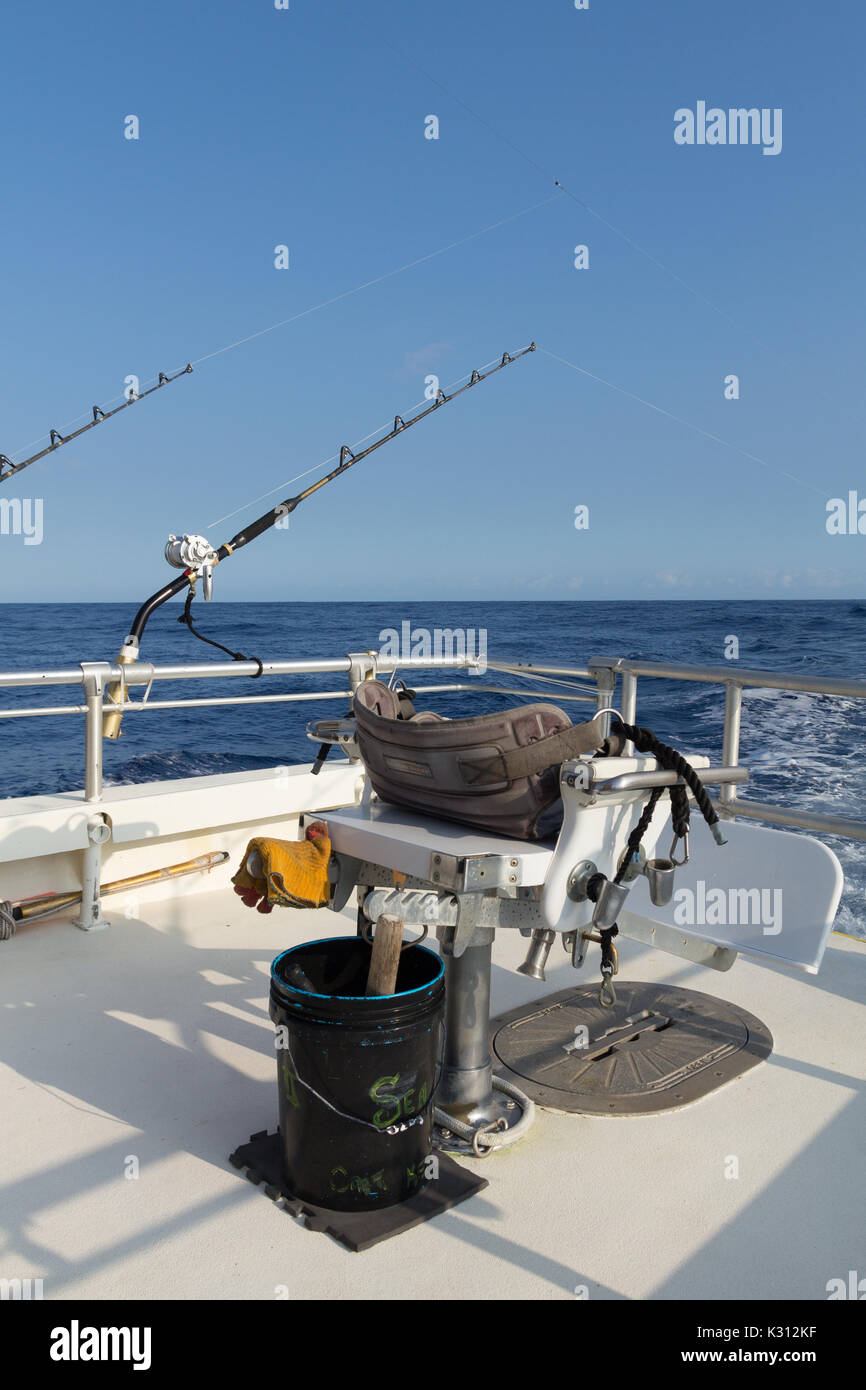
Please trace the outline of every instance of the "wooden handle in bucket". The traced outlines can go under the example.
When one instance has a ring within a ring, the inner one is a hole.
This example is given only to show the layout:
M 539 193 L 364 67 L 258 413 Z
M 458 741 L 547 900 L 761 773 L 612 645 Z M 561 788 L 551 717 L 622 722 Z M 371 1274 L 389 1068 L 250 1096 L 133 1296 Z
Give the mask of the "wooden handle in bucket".
M 366 989 L 366 996 L 381 996 L 392 995 L 395 991 L 402 944 L 403 921 L 398 915 L 384 914 L 378 918 L 373 939 L 371 960 Z

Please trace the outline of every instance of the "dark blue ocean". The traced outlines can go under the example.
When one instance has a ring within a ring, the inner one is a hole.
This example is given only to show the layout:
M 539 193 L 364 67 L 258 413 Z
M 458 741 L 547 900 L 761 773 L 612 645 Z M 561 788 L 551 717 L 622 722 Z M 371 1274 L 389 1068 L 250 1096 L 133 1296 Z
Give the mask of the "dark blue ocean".
M 596 654 L 725 666 L 725 639 L 737 636 L 740 665 L 807 675 L 866 677 L 866 603 L 856 601 L 696 602 L 397 602 L 389 603 L 274 603 L 197 605 L 200 630 L 232 649 L 267 660 L 330 657 L 381 647 L 380 633 L 409 621 L 413 627 L 486 630 L 487 658 L 581 665 Z M 746 796 L 785 805 L 862 817 L 866 801 L 866 701 L 759 690 L 745 693 L 741 759 L 753 772 Z M 314 751 L 304 732 L 308 719 L 346 712 L 345 698 L 326 703 L 144 712 L 126 715 L 122 741 L 104 744 L 107 782 L 137 782 L 310 760 Z M 133 617 L 134 605 L 0 604 L 0 671 L 76 665 L 83 660 L 112 661 Z M 0 721 L 0 794 L 7 797 L 77 788 L 83 785 L 83 717 L 76 715 Z M 638 721 L 653 728 L 667 742 L 721 757 L 723 693 L 715 687 L 640 680 L 638 687 Z M 161 608 L 147 628 L 141 658 L 157 663 L 223 660 L 222 654 L 199 643 L 177 620 L 179 603 Z M 160 683 L 153 699 L 340 689 L 340 677 Z M 844 866 L 847 887 L 837 927 L 865 936 L 866 844 L 827 839 Z M 419 702 L 454 717 L 518 702 L 518 697 L 479 693 L 431 696 Z M 80 703 L 80 691 L 70 687 L 0 692 L 1 707 Z M 565 705 L 573 718 L 580 718 L 585 706 Z M 432 683 L 440 677 L 415 675 L 416 683 Z

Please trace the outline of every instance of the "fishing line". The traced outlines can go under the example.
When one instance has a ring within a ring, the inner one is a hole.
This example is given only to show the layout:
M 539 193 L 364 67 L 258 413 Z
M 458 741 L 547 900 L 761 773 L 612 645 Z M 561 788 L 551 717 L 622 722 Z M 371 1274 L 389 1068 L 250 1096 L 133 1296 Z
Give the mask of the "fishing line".
M 230 344 L 193 361 L 194 366 L 280 328 L 406 271 L 516 220 L 556 200 L 558 195 L 556 195 L 536 203 L 447 245 L 424 255 L 295 314 L 268 327 L 248 335 Z
M 582 684 L 573 680 L 564 680 L 539 672 L 508 666 L 506 670 L 495 669 L 496 675 L 520 678 L 529 681 L 541 682 L 577 693 L 591 695 L 594 699 L 598 693 L 598 689 L 596 685 Z M 502 663 L 505 667 L 508 663 Z
M 403 61 L 414 68 L 537 171 L 552 179 L 560 190 L 632 248 L 673 279 L 690 293 L 736 328 L 740 327 L 729 314 L 645 249 L 628 234 L 606 218 L 583 199 L 564 186 L 551 170 L 537 161 L 466 102 L 460 96 L 425 69 L 412 57 L 403 51 L 366 19 L 360 19 L 353 7 L 352 13 L 357 22 L 374 34 Z
M 559 199 L 561 193 L 557 192 L 551 196 L 402 265 L 307 308 L 291 316 L 192 360 L 176 372 L 169 374 L 161 373 L 145 382 L 145 387 L 151 387 L 151 383 L 162 384 L 175 376 L 191 371 L 194 367 L 298 320 L 435 258 L 515 221 Z M 147 389 L 139 391 L 131 401 L 124 393 L 108 403 L 113 406 L 115 400 L 125 400 L 129 405 L 149 394 Z M 0 469 L 0 482 L 25 465 L 15 463 L 14 456 L 8 458 L 15 468 L 6 474 Z M 44 433 L 32 442 L 15 450 L 12 454 L 19 454 L 45 438 Z M 84 414 L 64 426 L 64 431 L 69 430 L 80 420 L 89 418 Z M 62 437 L 62 432 L 54 430 L 51 438 L 56 434 Z M 49 445 L 46 454 L 53 451 Z
M 569 197 L 579 204 L 592 216 L 601 222 L 626 243 L 679 283 L 685 289 L 703 303 L 726 320 L 733 327 L 739 329 L 740 325 L 725 311 L 686 281 L 636 242 L 626 233 L 599 213 L 582 199 L 564 186 L 560 181 L 555 179 L 556 186 Z
M 730 449 L 751 461 L 757 462 L 761 466 L 807 488 L 821 496 L 825 494 L 808 482 L 732 443 L 719 437 L 614 383 L 610 382 L 570 361 L 559 356 L 539 344 L 537 350 L 579 373 L 674 421 L 711 441 Z
M 266 492 L 248 501 L 229 513 L 208 524 L 208 530 L 237 515 L 244 510 L 299 480 L 337 460 L 340 455 L 336 453 L 323 460 Z M 354 442 L 354 448 L 358 447 L 390 427 L 391 417 L 385 422 Z M 446 394 L 465 380 L 469 379 L 472 373 L 465 373 L 444 387 Z M 408 410 L 400 413 L 409 414 L 420 408 L 430 398 L 426 397 L 410 406 Z M 500 358 L 495 358 L 484 364 L 479 371 L 483 372 Z

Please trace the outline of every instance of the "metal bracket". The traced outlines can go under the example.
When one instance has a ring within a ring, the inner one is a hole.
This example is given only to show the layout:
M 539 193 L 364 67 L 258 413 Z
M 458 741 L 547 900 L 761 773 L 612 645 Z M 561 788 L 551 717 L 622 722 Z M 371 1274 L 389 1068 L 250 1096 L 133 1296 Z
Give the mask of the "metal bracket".
M 101 879 L 102 845 L 111 835 L 110 821 L 98 810 L 103 788 L 102 742 L 103 700 L 107 681 L 111 668 L 107 662 L 80 662 L 83 689 L 86 701 L 85 744 L 85 801 L 88 807 L 96 807 L 88 822 L 88 844 L 82 855 L 82 892 L 78 925 L 83 930 L 98 930 L 108 926 L 101 912 Z
M 571 963 L 574 968 L 581 968 L 585 962 L 591 937 L 585 928 L 577 930 L 571 934 L 572 941 L 571 954 Z
M 362 653 L 349 653 L 348 658 L 350 662 L 349 679 L 350 689 L 353 695 L 359 685 L 364 681 L 371 678 L 375 678 L 377 671 L 377 660 L 378 654 L 374 652 L 364 652 Z
M 730 969 L 737 957 L 738 952 L 730 948 L 718 946 L 695 937 L 686 935 L 682 931 L 663 923 L 653 923 L 649 921 L 630 919 L 627 915 L 620 927 L 622 936 L 657 948 L 668 953 L 722 972 Z
M 437 939 L 439 940 L 443 955 L 459 959 L 470 947 L 490 945 L 494 938 L 494 928 L 485 928 L 465 918 L 454 925 L 442 925 L 437 928 Z
M 460 905 L 457 898 L 450 894 L 441 894 L 434 891 L 375 888 L 365 898 L 362 910 L 365 917 L 374 923 L 384 913 L 399 916 L 406 926 L 457 926 L 460 914 Z
M 542 924 L 538 903 L 535 899 L 488 896 L 475 893 L 459 894 L 406 886 L 395 888 L 381 886 L 372 890 L 364 904 L 364 914 L 374 921 L 383 911 L 401 916 L 407 925 L 471 926 L 480 930 L 513 929 L 529 932 L 539 928 Z
M 110 663 L 104 662 L 83 662 L 78 664 L 83 674 L 82 684 L 85 695 L 101 695 L 105 689 L 106 681 L 110 677 L 111 667 Z
M 476 893 L 455 894 L 447 891 L 438 891 L 409 878 L 400 887 L 395 887 L 390 872 L 381 870 L 375 876 L 370 865 L 360 865 L 360 883 L 369 889 L 362 901 L 362 915 L 373 922 L 384 912 L 400 916 L 407 926 L 435 926 L 444 954 L 459 957 L 468 947 L 491 942 L 496 929 L 503 928 L 530 932 L 543 926 L 537 899 L 501 897 Z M 379 878 L 379 886 L 370 887 L 370 878 Z
M 339 912 L 345 907 L 351 894 L 359 880 L 358 873 L 362 861 L 346 855 L 333 855 L 331 863 L 336 865 L 336 879 L 329 905 L 332 910 Z
M 572 869 L 567 879 L 566 890 L 567 897 L 574 902 L 582 902 L 587 900 L 587 887 L 590 879 L 599 872 L 594 862 L 590 860 L 582 860 Z
M 310 721 L 306 727 L 306 737 L 317 744 L 338 747 L 353 762 L 360 762 L 360 752 L 357 744 L 355 723 L 353 718 L 332 718 Z
M 561 785 L 583 792 L 588 793 L 593 783 L 592 763 L 581 760 L 575 759 L 564 762 L 560 769 L 560 779 Z
M 430 857 L 430 882 L 455 892 L 475 892 L 521 886 L 522 874 L 519 859 L 496 854 L 461 857 L 435 852 Z

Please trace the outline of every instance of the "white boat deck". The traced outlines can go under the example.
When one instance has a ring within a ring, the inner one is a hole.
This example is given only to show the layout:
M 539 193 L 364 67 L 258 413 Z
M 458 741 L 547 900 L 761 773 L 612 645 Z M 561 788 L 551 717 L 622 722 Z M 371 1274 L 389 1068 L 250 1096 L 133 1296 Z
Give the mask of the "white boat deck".
M 741 960 L 723 975 L 623 940 L 620 971 L 629 979 L 662 980 L 727 998 L 759 1016 L 775 1037 L 773 1056 L 721 1090 L 681 1111 L 649 1117 L 590 1118 L 541 1111 L 528 1139 L 477 1164 L 491 1183 L 486 1192 L 420 1227 L 360 1255 L 302 1227 L 230 1166 L 227 1155 L 257 1130 L 276 1128 L 276 1068 L 267 1002 L 270 960 L 293 942 L 354 930 L 354 913 L 250 912 L 225 888 L 148 905 L 146 920 L 128 919 L 105 903 L 112 930 L 86 935 L 65 921 L 32 923 L 0 946 L 0 1278 L 42 1278 L 45 1299 L 447 1299 L 827 1299 L 827 1281 L 864 1268 L 863 1082 L 866 1065 L 866 945 L 834 933 L 817 977 Z M 493 1008 L 496 1013 L 598 976 L 573 971 L 558 943 L 544 985 L 513 972 L 527 948 L 517 933 L 499 932 L 494 948 Z M 135 1156 L 139 1176 L 126 1178 Z

